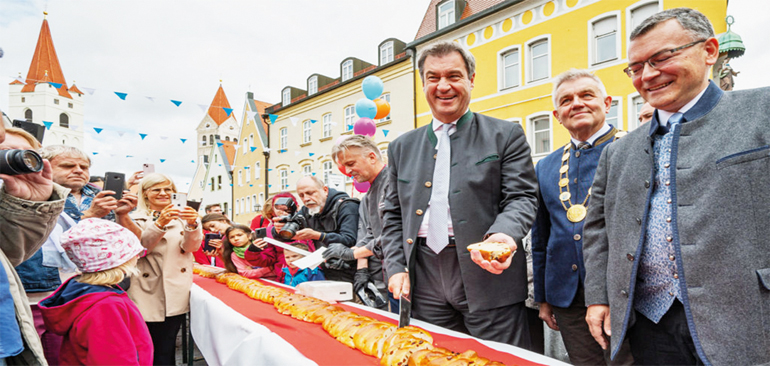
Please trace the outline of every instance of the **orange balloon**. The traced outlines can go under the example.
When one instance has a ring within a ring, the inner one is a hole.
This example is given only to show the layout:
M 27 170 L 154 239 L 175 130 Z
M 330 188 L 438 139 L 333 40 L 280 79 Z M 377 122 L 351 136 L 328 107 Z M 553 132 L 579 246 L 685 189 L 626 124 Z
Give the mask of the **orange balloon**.
M 383 99 L 379 98 L 374 100 L 375 103 L 377 107 L 377 113 L 375 117 L 375 119 L 380 119 L 384 118 L 389 115 L 390 111 L 390 107 L 389 102 Z

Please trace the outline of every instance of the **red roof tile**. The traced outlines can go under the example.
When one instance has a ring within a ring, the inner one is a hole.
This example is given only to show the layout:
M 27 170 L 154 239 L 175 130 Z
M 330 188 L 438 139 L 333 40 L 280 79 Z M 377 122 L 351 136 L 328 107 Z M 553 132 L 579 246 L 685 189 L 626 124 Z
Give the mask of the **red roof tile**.
M 68 92 L 66 82 L 54 47 L 47 20 L 44 19 L 40 32 L 39 37 L 30 67 L 26 80 L 26 85 L 22 88 L 21 92 L 33 92 L 37 83 L 48 82 L 63 84 L 57 90 L 60 96 L 72 99 L 70 93 Z
M 228 100 L 221 85 L 220 85 L 214 98 L 208 110 L 209 116 L 219 125 L 229 118 L 229 117 L 223 108 L 231 108 Z
M 436 14 L 437 4 L 444 0 L 431 0 L 422 22 L 415 37 L 416 40 L 428 35 L 437 31 L 437 19 Z M 461 16 L 460 20 L 465 19 L 486 9 L 505 1 L 506 0 L 465 0 L 466 6 Z M 460 2 L 464 0 L 456 0 Z
M 219 141 L 224 145 L 222 146 L 227 157 L 231 169 L 234 162 L 235 154 L 236 153 L 235 142 L 231 141 Z

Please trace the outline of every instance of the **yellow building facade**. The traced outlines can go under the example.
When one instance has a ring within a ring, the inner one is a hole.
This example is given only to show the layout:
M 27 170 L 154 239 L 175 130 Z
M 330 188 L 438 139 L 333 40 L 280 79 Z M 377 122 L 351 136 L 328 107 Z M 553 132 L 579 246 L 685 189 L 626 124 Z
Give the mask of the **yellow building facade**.
M 233 198 L 232 205 L 234 222 L 249 225 L 254 217 L 258 215 L 267 198 L 267 192 L 265 182 L 265 175 L 267 167 L 264 151 L 267 146 L 267 133 L 269 126 L 262 119 L 265 109 L 272 104 L 254 100 L 253 93 L 248 92 L 245 99 L 239 138 L 240 143 L 236 149 L 233 170 Z
M 454 24 L 424 36 L 406 46 L 418 51 L 437 40 L 454 40 L 468 49 L 476 59 L 476 76 L 470 107 L 472 111 L 522 124 L 532 149 L 533 159 L 538 160 L 569 141 L 569 134 L 553 116 L 552 79 L 570 68 L 589 69 L 601 79 L 614 102 L 607 118 L 608 122 L 624 130 L 632 130 L 638 126 L 637 114 L 644 102 L 623 70 L 627 65 L 628 37 L 635 26 L 655 12 L 677 7 L 691 7 L 703 13 L 711 20 L 717 34 L 725 31 L 727 0 L 526 0 L 522 1 L 505 1 L 497 5 L 493 12 L 481 12 L 459 20 Z M 415 68 L 416 125 L 420 126 L 430 123 L 432 117 L 422 92 L 422 83 Z

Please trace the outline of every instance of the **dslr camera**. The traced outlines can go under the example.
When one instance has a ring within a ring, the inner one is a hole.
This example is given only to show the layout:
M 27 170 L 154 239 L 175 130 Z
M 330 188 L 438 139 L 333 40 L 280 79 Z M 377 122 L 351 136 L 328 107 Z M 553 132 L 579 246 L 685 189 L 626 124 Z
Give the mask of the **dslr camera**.
M 279 222 L 284 223 L 283 228 L 278 232 L 278 236 L 283 240 L 289 240 L 295 236 L 298 231 L 307 227 L 307 221 L 305 217 L 297 212 L 297 207 L 294 201 L 289 197 L 280 197 L 274 202 L 274 206 L 285 205 L 289 214 L 286 216 L 279 217 Z
M 0 174 L 11 175 L 19 175 L 33 173 L 41 171 L 43 168 L 43 159 L 35 150 L 23 150 L 13 149 L 11 150 L 0 150 Z

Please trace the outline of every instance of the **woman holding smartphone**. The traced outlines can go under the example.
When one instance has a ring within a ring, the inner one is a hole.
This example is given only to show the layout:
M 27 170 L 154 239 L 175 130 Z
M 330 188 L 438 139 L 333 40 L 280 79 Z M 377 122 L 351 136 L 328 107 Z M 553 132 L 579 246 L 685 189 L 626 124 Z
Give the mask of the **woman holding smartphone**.
M 180 209 L 173 206 L 171 196 L 178 191 L 170 177 L 157 173 L 146 174 L 140 183 L 138 208 L 131 216 L 142 230 L 141 242 L 147 251 L 145 256 L 140 258 L 137 266 L 141 274 L 133 278 L 128 294 L 138 307 L 149 329 L 154 348 L 153 365 L 174 365 L 176 336 L 189 309 L 189 296 L 192 283 L 193 253 L 201 246 L 202 234 L 196 209 L 186 206 Z

